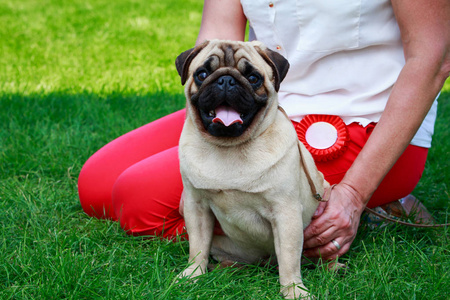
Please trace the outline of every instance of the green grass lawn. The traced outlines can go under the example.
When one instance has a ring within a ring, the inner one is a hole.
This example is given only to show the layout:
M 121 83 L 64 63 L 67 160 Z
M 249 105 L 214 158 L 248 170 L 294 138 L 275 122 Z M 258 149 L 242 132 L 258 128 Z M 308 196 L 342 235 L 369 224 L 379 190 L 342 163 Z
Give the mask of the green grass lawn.
M 116 223 L 90 218 L 83 213 L 77 197 L 77 178 L 82 165 L 93 152 L 114 138 L 184 106 L 183 90 L 173 62 L 179 53 L 194 45 L 201 19 L 202 1 L 87 0 L 1 0 L 0 5 L 0 173 L 0 299 L 275 299 L 278 293 L 278 274 L 275 268 L 250 266 L 244 269 L 215 270 L 202 277 L 194 284 L 178 284 L 175 280 L 177 274 L 186 266 L 188 247 L 186 242 L 175 243 L 157 239 L 145 239 L 126 235 Z M 318 299 L 450 299 L 450 258 L 449 229 L 417 229 L 391 225 L 380 229 L 371 230 L 362 226 L 349 253 L 342 260 L 350 266 L 345 272 L 336 274 L 320 268 L 303 268 L 305 284 Z M 435 135 L 424 175 L 414 194 L 422 200 L 440 222 L 449 222 L 450 146 L 450 82 L 447 82 L 441 97 Z

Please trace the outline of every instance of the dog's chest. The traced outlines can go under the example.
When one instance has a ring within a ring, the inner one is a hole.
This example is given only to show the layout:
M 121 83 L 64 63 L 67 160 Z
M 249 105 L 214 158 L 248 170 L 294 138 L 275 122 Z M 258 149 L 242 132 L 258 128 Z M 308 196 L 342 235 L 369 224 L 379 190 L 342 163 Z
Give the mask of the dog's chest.
M 252 166 L 247 166 L 247 164 L 242 162 L 238 163 L 231 161 L 227 161 L 226 165 L 222 164 L 217 164 L 217 160 L 213 158 L 207 159 L 203 158 L 203 162 L 196 165 L 195 172 L 189 172 L 189 176 L 186 176 L 195 189 L 200 190 L 208 190 L 213 192 L 213 193 L 226 190 L 232 190 L 243 191 L 253 193 L 257 193 L 267 189 L 261 177 L 270 176 L 270 172 L 266 170 L 257 170 Z
M 237 242 L 240 241 L 245 244 L 249 243 L 253 244 L 259 248 L 265 248 L 268 252 L 272 252 L 273 242 L 273 236 L 271 222 L 273 218 L 274 206 L 278 203 L 273 203 L 270 199 L 266 199 L 265 194 L 253 194 L 233 190 L 229 191 L 204 191 L 205 198 L 208 199 L 210 207 L 220 224 L 224 232 L 231 238 Z
M 287 149 L 280 149 L 275 153 L 267 151 L 262 151 L 261 147 L 254 151 L 247 149 L 225 148 L 221 149 L 215 148 L 213 150 L 209 144 L 204 147 L 198 145 L 185 145 L 180 153 L 180 158 L 181 172 L 184 179 L 188 180 L 195 189 L 202 190 L 235 190 L 250 193 L 260 193 L 273 187 L 280 177 L 279 173 L 292 174 L 288 162 L 292 159 L 287 159 L 288 153 Z

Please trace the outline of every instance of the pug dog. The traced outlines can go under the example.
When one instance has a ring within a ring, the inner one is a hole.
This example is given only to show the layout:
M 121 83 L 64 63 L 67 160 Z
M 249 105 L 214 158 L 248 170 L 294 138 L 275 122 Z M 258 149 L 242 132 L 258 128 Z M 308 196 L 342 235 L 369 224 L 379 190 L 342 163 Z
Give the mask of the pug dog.
M 309 293 L 302 282 L 300 266 L 303 242 L 303 230 L 309 223 L 319 203 L 311 191 L 311 183 L 321 195 L 328 184 L 317 169 L 310 154 L 299 141 L 292 123 L 279 108 L 277 94 L 281 82 L 287 74 L 289 63 L 283 56 L 258 42 L 243 42 L 211 40 L 180 54 L 176 60 L 176 66 L 185 90 L 187 115 L 179 144 L 180 167 L 184 188 L 184 216 L 189 239 L 189 265 L 179 277 L 195 277 L 206 272 L 209 255 L 220 262 L 256 263 L 274 256 L 278 262 L 281 292 L 288 299 L 308 297 Z M 225 235 L 213 235 L 215 219 L 219 222 Z

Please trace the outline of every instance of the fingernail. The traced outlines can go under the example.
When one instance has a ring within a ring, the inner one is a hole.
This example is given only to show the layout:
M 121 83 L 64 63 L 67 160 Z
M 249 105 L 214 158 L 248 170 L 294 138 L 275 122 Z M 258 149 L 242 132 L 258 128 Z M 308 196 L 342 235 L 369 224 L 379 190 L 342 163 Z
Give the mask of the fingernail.
M 312 216 L 316 217 L 322 214 L 323 210 L 321 207 L 318 207 L 314 213 L 314 215 Z

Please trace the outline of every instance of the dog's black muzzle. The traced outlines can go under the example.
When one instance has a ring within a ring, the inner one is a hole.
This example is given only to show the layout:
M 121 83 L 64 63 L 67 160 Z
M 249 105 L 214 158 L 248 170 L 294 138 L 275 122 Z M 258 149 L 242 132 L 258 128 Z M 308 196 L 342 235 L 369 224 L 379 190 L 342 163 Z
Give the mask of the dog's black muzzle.
M 254 89 L 242 75 L 234 76 L 231 74 L 224 74 L 215 78 L 209 78 L 208 82 L 204 82 L 197 93 L 191 97 L 192 104 L 197 107 L 200 117 L 205 128 L 210 134 L 216 137 L 240 137 L 251 124 L 255 116 L 258 112 L 267 102 L 267 96 L 261 96 L 256 94 Z M 218 115 L 225 110 L 232 116 L 231 120 L 225 121 Z

